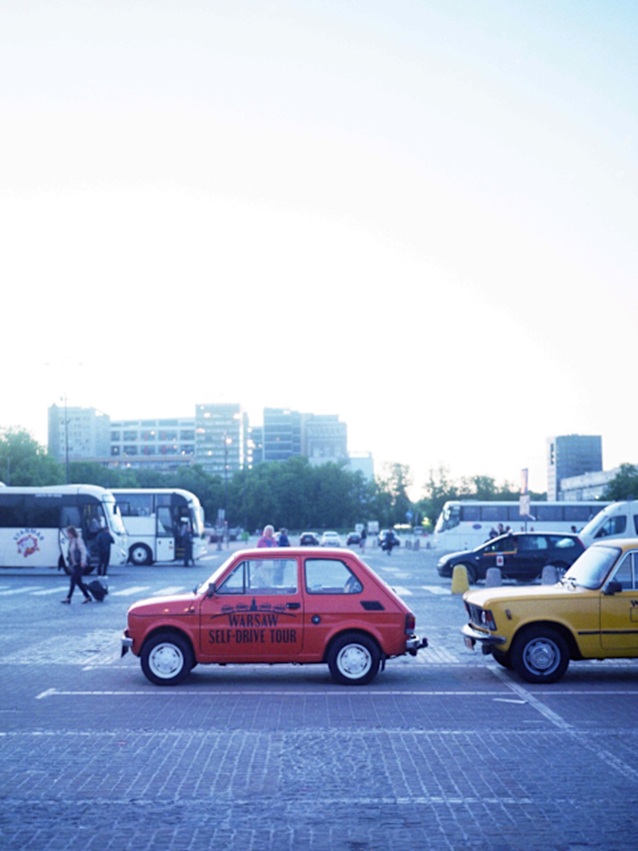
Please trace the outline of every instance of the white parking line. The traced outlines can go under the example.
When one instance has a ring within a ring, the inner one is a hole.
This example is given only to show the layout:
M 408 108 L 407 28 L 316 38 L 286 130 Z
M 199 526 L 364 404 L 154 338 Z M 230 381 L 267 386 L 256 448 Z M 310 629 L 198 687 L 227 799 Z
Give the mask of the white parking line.
M 166 596 L 178 594 L 188 593 L 188 591 L 193 589 L 187 589 L 186 586 L 169 586 L 164 588 L 159 589 L 153 592 L 152 596 Z
M 392 589 L 400 596 L 404 597 L 405 596 L 412 596 L 413 592 L 406 588 L 402 586 L 391 584 Z
M 118 591 L 110 592 L 110 596 L 125 597 L 136 595 L 149 590 L 151 586 L 132 586 Z
M 36 585 L 37 586 L 22 586 L 17 588 L 13 588 L 8 590 L 4 590 L 0 591 L 0 596 L 4 597 L 18 595 L 35 591 L 36 591 L 41 587 Z
M 42 590 L 38 590 L 33 592 L 33 596 L 49 596 L 58 595 L 64 593 L 67 588 L 66 584 L 57 588 Z

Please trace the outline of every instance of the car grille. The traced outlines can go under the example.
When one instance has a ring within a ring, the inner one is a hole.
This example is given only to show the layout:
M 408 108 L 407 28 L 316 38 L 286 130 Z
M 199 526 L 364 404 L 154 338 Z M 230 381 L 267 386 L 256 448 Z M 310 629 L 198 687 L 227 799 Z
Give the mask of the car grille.
M 470 621 L 474 626 L 484 627 L 483 611 L 482 607 L 475 604 L 468 603 L 466 606 Z

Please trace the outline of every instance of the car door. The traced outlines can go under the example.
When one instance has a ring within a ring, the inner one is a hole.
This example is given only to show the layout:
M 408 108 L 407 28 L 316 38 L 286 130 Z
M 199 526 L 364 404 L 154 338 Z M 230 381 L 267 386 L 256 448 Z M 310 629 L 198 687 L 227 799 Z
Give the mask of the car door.
M 478 560 L 478 568 L 477 579 L 486 578 L 486 571 L 492 567 L 500 568 L 503 573 L 507 573 L 507 568 L 517 551 L 516 536 L 512 535 L 508 535 L 495 539 L 487 544 L 479 551 Z
M 508 557 L 504 571 L 509 577 L 519 580 L 528 581 L 534 579 L 540 575 L 548 557 L 548 541 L 544 535 L 530 534 L 523 534 L 518 536 L 516 553 Z
M 366 582 L 366 576 L 355 572 L 357 566 L 350 564 L 348 558 L 305 557 L 303 566 L 305 597 L 305 639 L 304 656 L 312 660 L 320 661 L 331 637 L 337 632 L 350 628 L 365 629 L 368 623 L 376 619 L 383 620 L 387 615 L 385 601 L 378 588 Z
M 221 578 L 213 594 L 204 598 L 200 609 L 199 652 L 202 661 L 225 662 L 276 662 L 293 661 L 303 650 L 303 597 L 300 590 L 297 558 L 275 554 L 269 549 L 267 558 L 244 558 L 229 567 L 229 571 Z
M 600 603 L 601 611 L 601 644 L 605 649 L 621 651 L 623 654 L 638 655 L 638 552 L 634 551 L 625 554 L 609 581 L 619 582 L 621 589 L 612 594 L 602 594 Z

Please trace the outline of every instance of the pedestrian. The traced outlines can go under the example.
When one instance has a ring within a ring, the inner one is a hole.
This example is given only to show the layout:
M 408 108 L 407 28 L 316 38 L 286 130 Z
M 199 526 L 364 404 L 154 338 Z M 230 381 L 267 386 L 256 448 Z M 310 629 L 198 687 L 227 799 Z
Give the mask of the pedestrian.
M 105 577 L 108 575 L 108 569 L 110 561 L 111 545 L 115 543 L 107 527 L 102 527 L 98 533 L 96 539 L 98 554 L 98 558 L 97 575 Z
M 282 528 L 279 533 L 277 541 L 277 545 L 280 547 L 289 547 L 290 543 L 289 539 L 287 535 L 287 530 L 284 528 Z
M 183 550 L 184 566 L 194 565 L 192 532 L 191 531 L 190 523 L 185 522 L 182 527 L 182 544 Z
M 269 524 L 264 527 L 262 535 L 258 540 L 257 547 L 277 547 L 277 542 L 274 535 L 274 527 Z
M 365 527 L 361 530 L 360 537 L 360 551 L 361 553 L 365 553 L 366 542 L 367 534 Z
M 382 549 L 386 551 L 388 555 L 391 555 L 392 549 L 397 544 L 393 530 L 389 529 L 385 532 L 382 543 Z
M 67 558 L 71 571 L 69 591 L 67 597 L 61 601 L 64 604 L 70 604 L 76 586 L 80 588 L 84 596 L 84 603 L 91 603 L 91 597 L 82 579 L 84 569 L 87 563 L 87 552 L 83 541 L 78 531 L 75 527 L 69 526 L 66 531 L 69 542 Z

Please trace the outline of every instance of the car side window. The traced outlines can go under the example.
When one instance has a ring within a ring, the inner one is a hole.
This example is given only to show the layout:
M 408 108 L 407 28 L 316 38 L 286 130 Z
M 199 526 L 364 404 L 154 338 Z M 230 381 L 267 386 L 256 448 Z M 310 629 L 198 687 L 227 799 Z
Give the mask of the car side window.
M 616 536 L 623 535 L 625 531 L 627 518 L 623 515 L 609 518 L 603 526 L 598 532 L 595 537 L 600 538 L 608 536 Z
M 334 559 L 306 559 L 305 564 L 305 584 L 308 594 L 343 594 L 362 593 L 363 587 L 361 583 L 344 562 Z
M 620 582 L 623 590 L 635 590 L 637 587 L 638 553 L 627 553 L 618 567 L 612 579 L 616 581 Z
M 297 575 L 297 564 L 295 559 L 251 559 L 240 562 L 223 582 L 216 591 L 220 594 L 267 594 L 296 593 L 298 588 Z
M 564 538 L 559 538 L 554 541 L 554 546 L 559 549 L 564 550 L 572 548 L 576 546 L 576 541 L 571 538 L 566 537 Z

